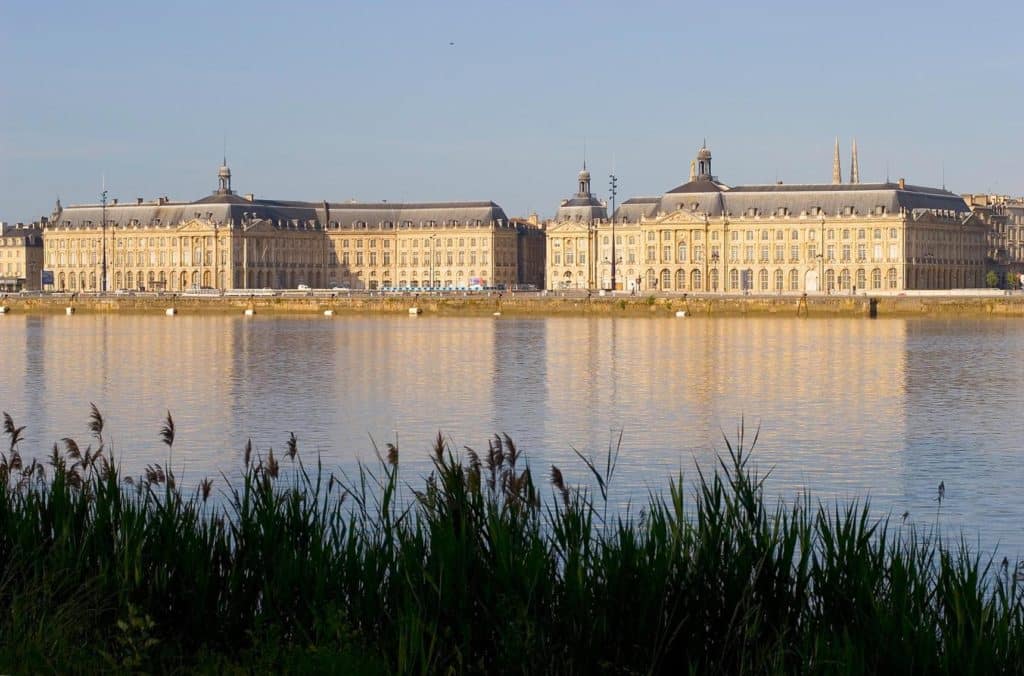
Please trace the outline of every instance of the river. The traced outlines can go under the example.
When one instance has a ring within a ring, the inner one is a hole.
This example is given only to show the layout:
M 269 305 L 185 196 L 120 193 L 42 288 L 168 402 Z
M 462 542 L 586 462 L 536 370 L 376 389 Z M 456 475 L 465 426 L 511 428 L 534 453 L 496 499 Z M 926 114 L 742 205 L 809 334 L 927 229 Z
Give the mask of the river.
M 1019 447 L 1024 396 L 1024 321 L 1004 319 L 536 318 L 343 317 L 315 318 L 107 315 L 40 316 L 0 315 L 0 407 L 26 428 L 23 455 L 45 456 L 53 442 L 67 436 L 86 443 L 89 404 L 94 401 L 106 417 L 106 435 L 126 473 L 168 458 L 157 432 L 169 409 L 177 426 L 173 466 L 186 483 L 237 471 L 247 437 L 259 451 L 284 449 L 289 430 L 295 432 L 307 462 L 320 453 L 326 466 L 351 471 L 358 460 L 374 462 L 373 445 L 399 441 L 404 478 L 413 485 L 429 470 L 428 447 L 440 429 L 456 447 L 484 448 L 495 431 L 510 435 L 542 476 L 556 463 L 573 483 L 587 482 L 587 473 L 571 448 L 601 460 L 621 432 L 621 454 L 611 496 L 618 506 L 644 503 L 648 490 L 661 491 L 680 470 L 692 480 L 696 463 L 709 469 L 743 422 L 748 441 L 760 430 L 754 460 L 762 472 L 770 469 L 769 494 L 793 499 L 804 488 L 825 501 L 870 497 L 875 510 L 963 532 L 969 542 L 1013 556 L 1024 555 L 1024 465 Z M 940 512 L 935 498 L 940 481 L 947 488 Z

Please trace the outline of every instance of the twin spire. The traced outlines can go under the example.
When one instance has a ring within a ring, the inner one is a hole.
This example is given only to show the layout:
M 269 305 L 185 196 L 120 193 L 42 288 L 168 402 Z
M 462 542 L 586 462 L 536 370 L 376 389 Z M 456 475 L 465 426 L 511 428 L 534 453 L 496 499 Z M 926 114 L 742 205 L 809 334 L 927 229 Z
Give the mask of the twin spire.
M 832 184 L 837 185 L 842 183 L 841 166 L 839 142 L 838 136 L 836 137 L 834 149 L 832 177 Z M 859 169 L 859 164 L 856 141 L 855 138 L 852 142 L 851 168 L 850 177 L 850 184 L 860 184 Z

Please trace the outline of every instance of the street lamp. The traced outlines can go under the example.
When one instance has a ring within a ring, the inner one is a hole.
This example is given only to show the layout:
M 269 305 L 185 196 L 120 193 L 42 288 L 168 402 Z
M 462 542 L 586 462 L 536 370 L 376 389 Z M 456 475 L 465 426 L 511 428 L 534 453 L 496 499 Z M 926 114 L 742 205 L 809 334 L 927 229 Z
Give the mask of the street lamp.
M 431 234 L 429 238 L 430 244 L 430 249 L 428 254 L 430 258 L 430 273 L 429 288 L 432 290 L 434 287 L 434 252 L 435 248 L 434 245 L 436 234 Z
M 711 254 L 712 272 L 716 274 L 718 269 L 717 266 L 719 261 L 720 255 L 718 251 L 713 248 Z M 713 292 L 717 292 L 718 288 L 718 278 L 713 274 L 711 275 L 712 289 Z
M 612 208 L 611 219 L 611 290 L 613 293 L 616 289 L 616 246 L 615 223 L 615 209 L 617 190 L 617 177 L 613 174 L 609 174 L 610 184 L 610 195 Z
M 107 272 L 106 237 L 106 228 L 107 224 L 105 214 L 108 190 L 104 189 L 101 194 L 101 202 L 102 206 L 101 210 L 102 248 L 102 271 L 101 288 L 103 293 L 108 293 Z

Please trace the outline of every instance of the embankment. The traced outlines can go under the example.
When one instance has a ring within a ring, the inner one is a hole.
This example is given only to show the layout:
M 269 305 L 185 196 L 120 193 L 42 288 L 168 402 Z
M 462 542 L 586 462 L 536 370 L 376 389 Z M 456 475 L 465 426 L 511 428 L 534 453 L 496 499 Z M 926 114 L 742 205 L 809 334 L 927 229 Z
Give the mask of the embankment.
M 406 314 L 415 306 L 425 315 L 454 316 L 490 316 L 497 312 L 504 316 L 596 316 L 663 317 L 685 312 L 687 316 L 722 316 L 827 317 L 1024 317 L 1024 295 L 875 296 L 710 296 L 682 295 L 630 296 L 503 294 L 432 295 L 428 294 L 384 295 L 339 294 L 275 296 L 186 296 L 170 294 L 107 297 L 58 295 L 30 296 L 9 295 L 0 299 L 0 303 L 10 314 L 64 314 L 70 306 L 76 314 L 163 314 L 171 307 L 180 315 L 213 314 L 243 314 L 247 309 L 258 315 L 321 315 L 329 309 L 336 314 Z

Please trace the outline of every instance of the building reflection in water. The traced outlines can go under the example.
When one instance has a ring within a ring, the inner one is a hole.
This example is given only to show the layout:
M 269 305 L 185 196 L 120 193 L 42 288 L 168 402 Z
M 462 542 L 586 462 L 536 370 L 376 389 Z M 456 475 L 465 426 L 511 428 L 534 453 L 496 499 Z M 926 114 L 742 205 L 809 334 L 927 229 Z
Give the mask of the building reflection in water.
M 128 472 L 168 459 L 156 433 L 168 408 L 179 428 L 174 461 L 186 483 L 236 469 L 247 437 L 260 449 L 283 451 L 289 431 L 295 431 L 307 462 L 321 455 L 327 468 L 353 470 L 357 460 L 375 462 L 371 437 L 380 445 L 399 440 L 404 478 L 411 483 L 430 470 L 429 450 L 433 436 L 442 430 L 456 447 L 484 448 L 493 433 L 508 433 L 526 453 L 537 477 L 547 477 L 550 464 L 558 464 L 571 482 L 590 481 L 572 448 L 600 460 L 622 430 L 622 454 L 611 496 L 617 505 L 644 503 L 648 489 L 660 491 L 679 470 L 694 479 L 694 461 L 709 468 L 743 420 L 749 441 L 760 426 L 756 464 L 771 473 L 770 494 L 791 497 L 804 488 L 825 499 L 871 496 L 877 509 L 934 520 L 934 486 L 945 481 L 949 522 L 984 528 L 990 538 L 1024 549 L 1017 527 L 1024 507 L 1016 489 L 1024 480 L 1024 469 L 1014 456 L 1023 366 L 1012 357 L 1024 347 L 1024 327 L 1005 321 L 719 318 L 690 317 L 685 319 L 356 317 L 321 318 L 112 316 L 32 317 L 10 315 L 0 318 L 0 406 L 29 428 L 27 450 L 44 456 L 52 442 L 66 436 L 87 440 L 88 405 L 94 400 L 107 417 L 107 436 Z

